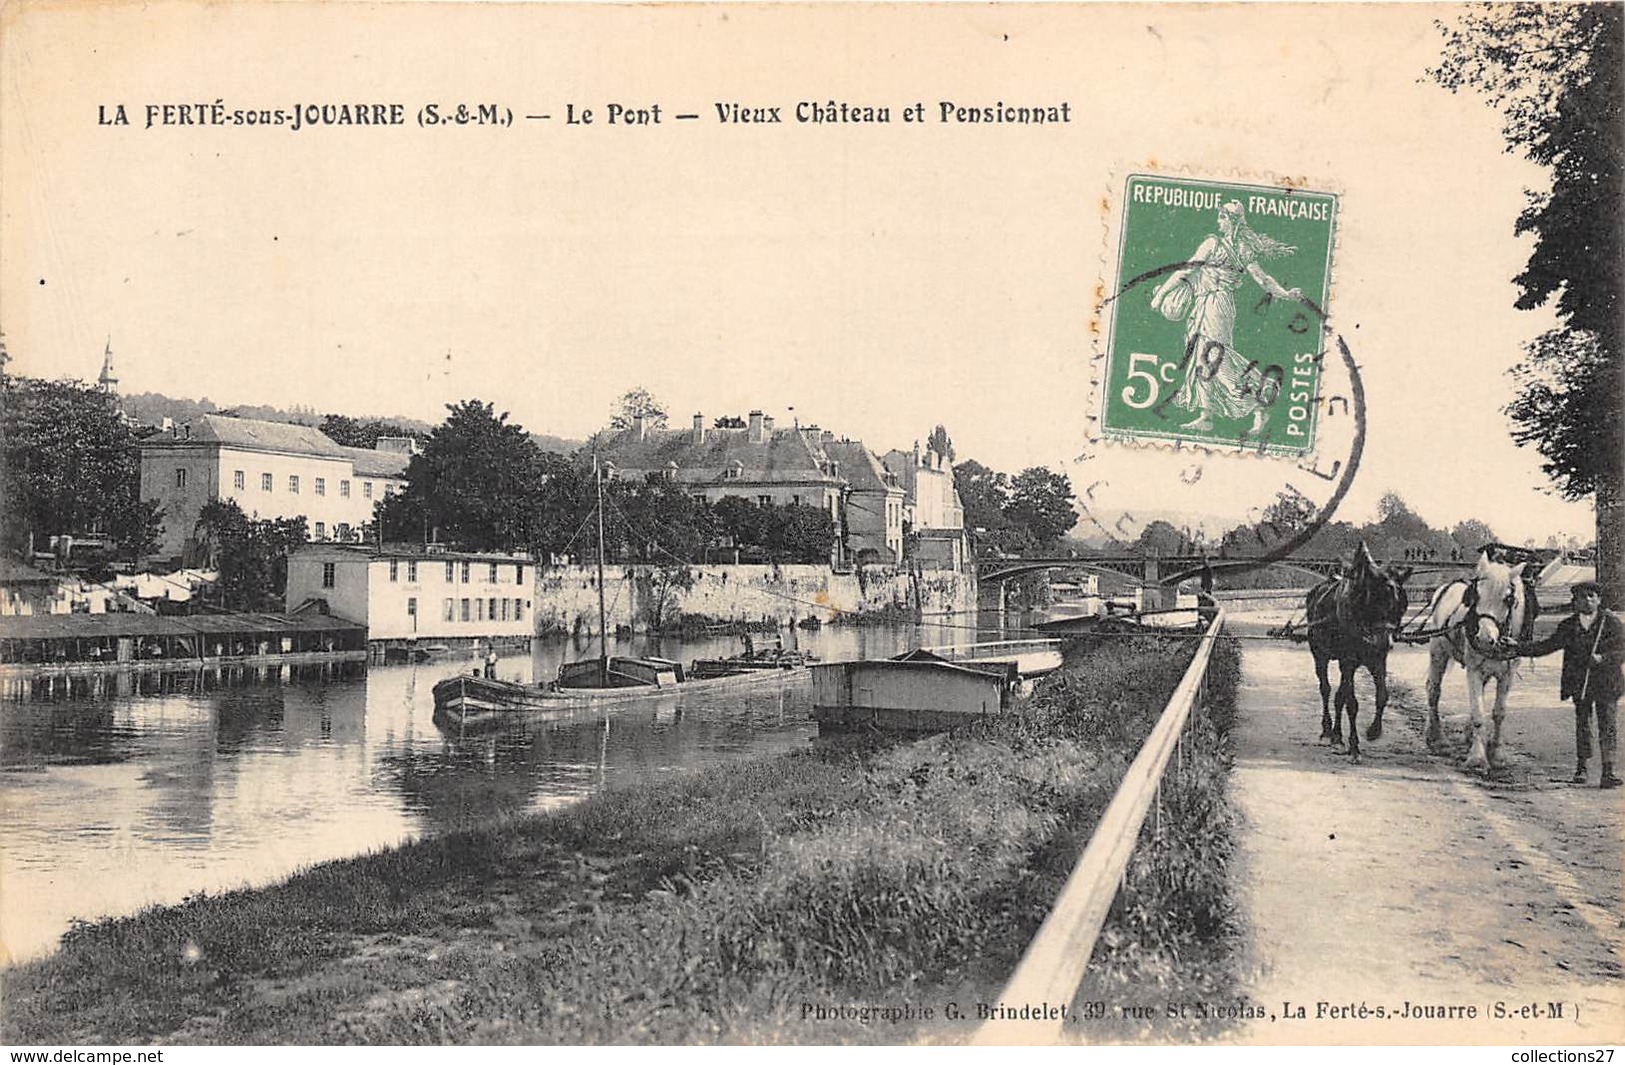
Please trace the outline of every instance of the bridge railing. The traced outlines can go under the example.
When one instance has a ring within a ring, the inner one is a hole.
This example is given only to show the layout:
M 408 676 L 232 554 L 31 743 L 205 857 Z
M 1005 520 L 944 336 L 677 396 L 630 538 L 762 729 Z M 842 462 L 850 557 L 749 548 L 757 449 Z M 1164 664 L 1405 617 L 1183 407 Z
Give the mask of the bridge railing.
M 1184 748 L 1195 709 L 1207 705 L 1213 648 L 1227 618 L 1221 609 L 1202 636 L 1197 651 L 1160 718 L 1131 765 L 1051 909 L 1000 996 L 1002 1003 L 1066 1005 L 1072 1002 L 1112 902 L 1118 894 L 1147 817 L 1156 811 L 1155 831 L 1160 833 L 1161 785 L 1170 761 L 1183 768 Z M 1065 1021 L 1058 1016 L 1043 1020 L 991 1020 L 980 1026 L 973 1041 L 982 1046 L 1057 1040 Z
M 919 649 L 949 660 L 991 658 L 1043 651 L 1059 650 L 1062 642 L 1056 638 L 1028 638 L 1015 640 L 993 641 L 923 647 Z

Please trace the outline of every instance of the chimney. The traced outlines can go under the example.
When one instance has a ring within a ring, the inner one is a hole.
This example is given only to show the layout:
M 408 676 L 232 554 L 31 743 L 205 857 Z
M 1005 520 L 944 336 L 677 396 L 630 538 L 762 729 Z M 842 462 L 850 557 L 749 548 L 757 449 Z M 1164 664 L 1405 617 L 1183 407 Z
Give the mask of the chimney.
M 763 412 L 759 410 L 751 410 L 748 416 L 748 439 L 753 442 L 761 442 L 763 438 Z
M 834 440 L 833 432 L 827 430 L 822 432 L 821 437 L 821 445 L 827 446 L 833 442 Z
M 770 416 L 763 417 L 763 438 L 765 439 L 770 436 L 774 428 L 774 419 Z
M 632 428 L 635 434 L 636 440 L 642 441 L 646 438 L 647 426 L 647 421 L 645 415 L 641 414 L 635 414 L 632 420 Z
M 703 443 L 705 438 L 705 432 L 702 414 L 697 411 L 693 417 L 691 438 L 693 445 L 699 445 Z

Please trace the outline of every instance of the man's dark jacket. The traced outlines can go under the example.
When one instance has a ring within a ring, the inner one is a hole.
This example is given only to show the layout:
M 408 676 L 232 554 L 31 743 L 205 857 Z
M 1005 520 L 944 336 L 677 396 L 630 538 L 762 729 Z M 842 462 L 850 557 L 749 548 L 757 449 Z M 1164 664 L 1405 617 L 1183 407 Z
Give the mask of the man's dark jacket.
M 1583 686 L 1588 701 L 1604 701 L 1617 698 L 1622 688 L 1621 663 L 1625 661 L 1625 627 L 1610 611 L 1598 609 L 1597 619 L 1590 629 L 1581 629 L 1578 615 L 1571 615 L 1560 622 L 1556 630 L 1546 639 L 1518 646 L 1520 654 L 1535 658 L 1561 649 L 1563 653 L 1559 698 L 1579 697 Z M 1593 652 L 1602 656 L 1602 663 L 1591 663 Z M 1600 641 L 1597 627 L 1600 623 L 1602 628 Z

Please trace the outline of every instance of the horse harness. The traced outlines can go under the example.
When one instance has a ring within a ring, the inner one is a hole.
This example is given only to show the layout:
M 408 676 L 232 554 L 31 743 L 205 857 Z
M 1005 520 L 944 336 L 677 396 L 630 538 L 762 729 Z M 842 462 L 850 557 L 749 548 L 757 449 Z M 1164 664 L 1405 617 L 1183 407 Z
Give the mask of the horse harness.
M 1411 632 L 1396 632 L 1394 638 L 1396 642 L 1412 644 L 1430 642 L 1435 636 L 1448 635 L 1463 629 L 1469 647 L 1482 657 L 1494 659 L 1510 659 L 1521 657 L 1515 652 L 1510 652 L 1499 645 L 1500 634 L 1510 620 L 1517 600 L 1517 588 L 1521 581 L 1509 581 L 1506 595 L 1502 602 L 1507 612 L 1505 621 L 1497 620 L 1494 615 L 1479 612 L 1479 583 L 1485 579 L 1481 576 L 1476 576 L 1470 580 L 1457 580 L 1445 585 L 1429 599 L 1429 606 L 1438 599 L 1440 592 L 1455 585 L 1465 585 L 1461 605 L 1457 609 L 1467 611 L 1461 619 L 1454 621 L 1447 620 L 1443 625 L 1430 629 L 1421 629 Z M 1480 623 L 1489 621 L 1497 630 L 1496 640 L 1486 643 L 1479 635 Z

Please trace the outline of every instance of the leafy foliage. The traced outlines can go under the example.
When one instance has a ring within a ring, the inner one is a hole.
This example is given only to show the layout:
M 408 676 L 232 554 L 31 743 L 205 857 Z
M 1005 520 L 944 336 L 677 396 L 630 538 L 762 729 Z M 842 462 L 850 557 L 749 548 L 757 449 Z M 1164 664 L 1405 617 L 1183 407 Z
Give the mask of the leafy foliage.
M 932 430 L 927 441 L 927 448 L 941 456 L 945 464 L 952 464 L 955 458 L 955 452 L 953 444 L 945 426 L 938 424 Z
M 287 556 L 307 541 L 306 518 L 249 519 L 234 500 L 214 500 L 202 507 L 194 534 L 206 556 L 206 565 L 220 572 L 216 587 L 220 605 L 232 610 L 275 610 L 283 608 L 282 591 L 286 584 Z
M 448 419 L 428 436 L 421 454 L 413 456 L 406 471 L 408 489 L 381 503 L 379 511 L 386 537 L 401 539 L 433 538 L 452 541 L 469 550 L 510 550 L 531 547 L 537 527 L 537 500 L 543 496 L 545 467 L 541 452 L 521 426 L 509 422 L 507 412 L 498 415 L 491 404 L 470 400 L 448 407 Z
M 665 405 L 647 389 L 640 386 L 628 390 L 616 400 L 609 426 L 615 429 L 631 428 L 635 417 L 643 416 L 649 428 L 664 428 L 668 419 L 668 411 Z
M 1031 549 L 1052 550 L 1063 535 L 1075 526 L 1079 517 L 1073 506 L 1074 494 L 1068 477 L 1043 467 L 1029 467 L 1013 478 L 970 459 L 954 467 L 955 486 L 963 503 L 965 527 L 972 532 L 979 548 L 1012 553 Z
M 1625 576 L 1617 568 L 1625 547 L 1625 445 L 1620 416 L 1625 368 L 1621 347 L 1621 208 L 1625 131 L 1621 118 L 1622 8 L 1616 4 L 1490 4 L 1464 15 L 1447 28 L 1441 62 L 1430 74 L 1446 90 L 1476 89 L 1504 114 L 1507 147 L 1551 171 L 1551 189 L 1531 192 L 1513 231 L 1534 236 L 1534 248 L 1524 271 L 1514 279 L 1521 292 L 1514 306 L 1527 310 L 1553 302 L 1561 324 L 1526 345 L 1526 360 L 1512 371 L 1521 393 L 1507 408 L 1516 442 L 1537 446 L 1547 460 L 1542 466 L 1567 498 L 1596 495 L 1599 577 L 1617 591 L 1625 590 Z
M 1010 524 L 1019 528 L 1040 548 L 1052 548 L 1059 538 L 1075 526 L 1078 518 L 1073 506 L 1074 494 L 1068 477 L 1043 467 L 1029 467 L 1018 474 L 1011 483 L 1011 499 L 1006 511 L 1006 517 Z
M 425 435 L 417 430 L 377 419 L 371 419 L 364 422 L 344 415 L 330 413 L 325 415 L 319 427 L 320 431 L 340 445 L 373 450 L 381 437 L 409 437 L 417 439 Z
M 140 452 L 128 424 L 121 418 L 115 397 L 77 381 L 24 378 L 7 378 L 0 399 L 1 498 L 0 533 L 5 549 L 15 554 L 26 550 L 31 532 L 39 548 L 53 535 L 103 532 L 114 539 L 128 558 L 150 553 L 156 546 L 160 523 L 158 504 L 139 499 Z

